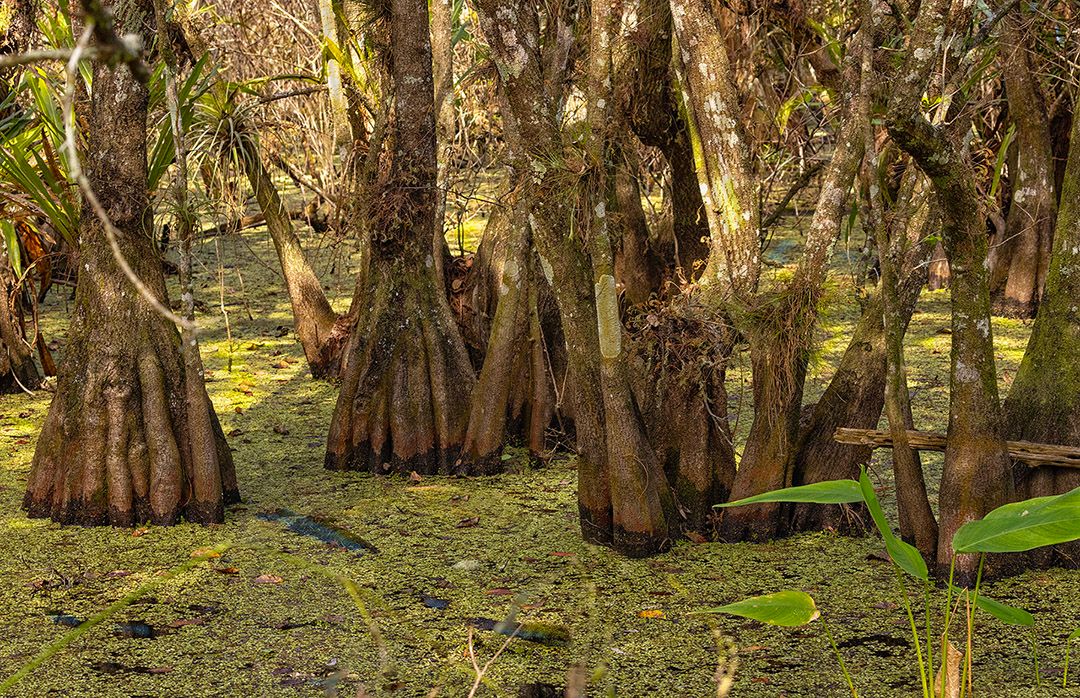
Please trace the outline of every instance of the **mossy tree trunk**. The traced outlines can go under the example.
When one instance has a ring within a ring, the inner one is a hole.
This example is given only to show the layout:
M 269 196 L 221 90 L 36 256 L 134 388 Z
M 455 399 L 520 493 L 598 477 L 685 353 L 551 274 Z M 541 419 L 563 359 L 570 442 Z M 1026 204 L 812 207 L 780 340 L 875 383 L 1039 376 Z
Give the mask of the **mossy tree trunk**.
M 37 444 L 24 503 L 30 516 L 49 517 L 61 523 L 131 525 L 145 521 L 168 525 L 182 518 L 201 523 L 222 522 L 225 504 L 239 499 L 231 457 L 200 374 L 185 369 L 177 329 L 139 294 L 116 263 L 100 221 L 88 205 L 83 209 L 79 274 L 74 315 L 55 394 Z M 96 64 L 85 169 L 91 185 L 116 228 L 119 247 L 133 270 L 160 300 L 166 300 L 165 281 L 153 238 L 152 213 L 147 192 L 146 127 L 148 91 L 126 68 Z M 110 5 L 122 33 L 153 34 L 152 5 L 144 0 L 122 0 Z
M 498 270 L 480 270 L 480 274 L 500 273 L 494 290 L 497 296 L 495 311 L 486 340 L 484 359 L 470 405 L 469 423 L 462 459 L 471 462 L 476 469 L 487 472 L 501 469 L 502 448 L 508 437 L 520 435 L 534 457 L 539 457 L 545 446 L 545 434 L 555 414 L 556 402 L 545 334 L 561 337 L 558 332 L 544 332 L 540 298 L 542 278 L 531 244 L 531 231 L 527 219 L 527 202 L 518 201 L 507 225 L 499 229 L 488 228 L 493 235 L 505 234 L 507 238 Z
M 920 98 L 935 71 L 943 46 L 935 43 L 934 36 L 953 35 L 950 21 L 966 21 L 963 13 L 948 15 L 948 0 L 932 0 L 921 5 L 904 61 L 890 101 L 887 120 L 889 133 L 901 148 L 910 154 L 933 184 L 942 218 L 943 242 L 951 267 L 952 342 L 950 382 L 950 413 L 944 470 L 940 491 L 940 512 L 937 566 L 948 569 L 953 555 L 951 539 L 961 525 L 1008 501 L 1013 491 L 997 385 L 990 312 L 985 221 L 970 162 L 956 143 L 957 134 L 932 124 L 922 115 Z M 975 575 L 978 556 L 959 556 L 955 567 L 961 580 Z
M 758 188 L 754 175 L 747 137 L 741 122 L 738 99 L 722 28 L 711 4 L 705 0 L 671 0 L 676 45 L 680 60 L 680 79 L 687 102 L 687 117 L 699 186 L 702 193 L 710 236 L 708 261 L 700 281 L 721 302 L 748 301 L 757 288 L 761 265 L 759 237 Z
M 357 332 L 349 343 L 341 390 L 332 420 L 325 462 L 329 469 L 446 473 L 469 469 L 458 458 L 466 433 L 469 413 L 466 409 L 475 380 L 468 355 L 449 308 L 434 262 L 438 202 L 435 105 L 428 9 L 426 0 L 392 0 L 389 7 L 390 61 L 394 92 L 393 139 L 386 177 L 368 210 L 372 211 L 370 256 L 357 283 L 364 307 L 357 310 Z
M 594 199 L 579 213 L 590 217 L 588 253 L 579 238 L 566 235 L 581 191 L 568 191 L 565 159 L 558 118 L 547 95 L 565 79 L 566 62 L 557 59 L 567 54 L 559 42 L 541 42 L 540 19 L 534 4 L 520 0 L 508 2 L 478 1 L 483 30 L 500 70 L 500 90 L 506 105 L 507 134 L 523 196 L 533 203 L 531 218 L 542 267 L 558 302 L 566 342 L 579 457 L 578 496 L 582 530 L 586 539 L 634 556 L 653 553 L 667 546 L 671 497 L 658 460 L 646 436 L 643 421 L 627 380 L 610 245 L 603 231 L 603 199 Z M 602 76 L 610 74 L 608 4 L 594 3 L 589 76 L 591 93 L 590 118 L 597 124 L 600 95 L 610 95 Z M 589 176 L 594 197 L 605 196 L 606 189 Z M 596 144 L 591 141 L 589 151 L 595 158 Z M 602 172 L 602 159 L 594 164 Z
M 1009 114 L 1016 128 L 1017 161 L 1011 203 L 1006 221 L 1005 238 L 1011 241 L 1008 273 L 1002 300 L 1005 312 L 1024 317 L 1033 317 L 1045 282 L 1056 212 L 1056 197 L 1054 187 L 1054 166 L 1049 121 L 1038 76 L 1033 65 L 1029 47 L 1031 32 L 1025 31 L 1026 17 L 1013 11 L 1003 19 L 1002 69 L 1008 100 Z
M 290 217 L 270 176 L 256 151 L 242 154 L 242 162 L 247 178 L 266 221 L 266 225 L 276 250 L 291 305 L 295 330 L 313 376 L 318 378 L 339 376 L 343 351 L 355 322 L 351 316 L 340 317 L 333 311 L 325 294 L 322 284 L 306 256 Z
M 753 374 L 754 417 L 730 496 L 735 500 L 793 484 L 796 461 L 799 450 L 798 429 L 806 372 L 820 300 L 826 279 L 829 258 L 846 213 L 848 194 L 863 156 L 863 125 L 868 118 L 867 97 L 859 87 L 859 62 L 849 56 L 845 66 L 845 106 L 839 115 L 840 129 L 834 153 L 823 177 L 822 186 L 801 258 L 791 280 L 775 292 L 758 294 L 752 304 L 747 325 Z M 766 539 L 785 531 L 784 507 L 776 504 L 725 509 L 719 530 L 725 540 Z
M 884 348 L 884 386 L 885 410 L 893 440 L 892 460 L 901 535 L 902 539 L 916 546 L 926 559 L 936 559 L 938 536 L 938 525 L 929 501 L 919 452 L 909 447 L 907 432 L 914 427 L 904 351 L 904 338 L 916 303 L 927 276 L 926 263 L 932 253 L 931 232 L 939 219 L 930 210 L 927 200 L 928 183 L 916 167 L 906 167 L 897 196 L 899 205 L 886 212 L 884 178 L 885 168 L 879 159 L 875 129 L 869 121 L 865 126 L 867 147 L 867 171 L 870 178 L 868 228 L 872 231 L 877 248 L 880 268 Z M 872 79 L 872 66 L 866 65 L 867 79 Z M 871 5 L 866 4 L 864 12 L 869 14 Z
M 672 66 L 672 15 L 668 0 L 634 0 L 625 4 L 623 15 L 637 20 L 623 39 L 624 48 L 618 52 L 615 73 L 615 95 L 620 117 L 643 144 L 660 149 L 669 167 L 674 250 L 669 263 L 682 268 L 686 278 L 694 277 L 695 264 L 707 258 L 709 229 L 700 189 L 687 125 L 677 103 Z
M 1065 445 L 1080 445 L 1080 294 L 1080 151 L 1075 144 L 1080 143 L 1080 119 L 1074 119 L 1072 134 L 1073 147 L 1068 159 L 1045 293 L 1037 315 L 1027 349 L 1004 405 L 1007 438 Z M 1017 499 L 1063 493 L 1080 486 L 1080 471 L 1046 466 L 1035 468 L 1017 462 L 1014 466 Z M 1056 561 L 1072 567 L 1076 567 L 1078 556 L 1075 544 L 1066 555 L 1058 555 Z M 1054 559 L 1044 555 L 1041 562 L 1048 562 Z

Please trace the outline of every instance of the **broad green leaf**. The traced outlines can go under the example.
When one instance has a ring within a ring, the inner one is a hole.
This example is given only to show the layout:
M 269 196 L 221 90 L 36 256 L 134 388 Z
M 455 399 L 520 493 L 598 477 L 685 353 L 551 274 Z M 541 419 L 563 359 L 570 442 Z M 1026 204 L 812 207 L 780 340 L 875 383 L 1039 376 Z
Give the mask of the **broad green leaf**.
M 1020 626 L 1031 627 L 1035 622 L 1034 616 L 1026 610 L 1005 604 L 980 594 L 976 600 L 976 606 L 980 609 L 1007 624 Z M 967 590 L 953 586 L 953 593 L 958 595 L 963 593 Z
M 1073 630 L 1067 638 L 1066 642 L 1071 642 L 1079 638 L 1080 638 L 1080 628 Z
M 953 537 L 953 549 L 959 553 L 999 553 L 1022 552 L 1072 541 L 1080 538 L 1080 487 L 1067 493 L 1054 497 L 1044 497 L 1008 504 L 996 509 L 980 520 L 970 522 L 961 527 Z
M 812 597 L 801 591 L 782 591 L 775 593 L 751 598 L 723 606 L 696 612 L 696 614 L 728 614 L 747 618 L 778 626 L 793 627 L 805 625 L 818 618 L 819 613 Z
M 861 473 L 859 485 L 871 516 L 884 541 L 888 553 L 893 562 L 909 575 L 924 581 L 928 580 L 928 569 L 925 561 L 917 549 L 895 536 L 884 514 L 872 485 L 864 468 Z
M 827 504 L 856 503 L 864 500 L 859 484 L 853 480 L 834 480 L 776 490 L 753 496 L 736 501 L 715 505 L 717 509 L 759 503 L 784 502 Z

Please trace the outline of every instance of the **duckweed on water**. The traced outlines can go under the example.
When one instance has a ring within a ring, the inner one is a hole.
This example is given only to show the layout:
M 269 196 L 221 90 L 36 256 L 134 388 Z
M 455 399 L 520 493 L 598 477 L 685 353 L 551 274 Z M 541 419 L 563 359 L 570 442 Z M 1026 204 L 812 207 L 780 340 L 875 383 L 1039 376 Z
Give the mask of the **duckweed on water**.
M 895 607 L 893 571 L 880 557 L 881 542 L 819 533 L 759 545 L 677 544 L 669 553 L 647 560 L 629 560 L 582 542 L 578 529 L 573 460 L 557 459 L 539 471 L 515 462 L 509 474 L 477 479 L 376 477 L 322 470 L 323 445 L 336 394 L 332 386 L 309 379 L 298 346 L 275 329 L 291 323 L 288 305 L 272 273 L 273 251 L 256 236 L 227 255 L 241 264 L 247 295 L 225 274 L 233 344 L 227 344 L 220 315 L 201 316 L 210 392 L 234 450 L 244 499 L 220 526 L 124 529 L 63 527 L 25 518 L 19 507 L 38 429 L 48 407 L 48 393 L 0 397 L 0 682 L 69 630 L 49 616 L 89 617 L 215 544 L 233 547 L 158 586 L 52 658 L 16 686 L 11 696 L 292 696 L 355 695 L 361 682 L 374 695 L 425 696 L 438 686 L 443 696 L 464 696 L 474 679 L 468 653 L 469 628 L 478 619 L 505 619 L 517 603 L 516 623 L 565 629 L 570 642 L 543 644 L 515 639 L 491 667 L 482 695 L 515 696 L 524 685 L 563 685 L 570 666 L 607 667 L 602 682 L 621 696 L 712 696 L 719 651 L 714 629 L 738 645 L 735 696 L 833 696 L 847 692 L 819 627 L 780 630 L 737 618 L 693 616 L 688 612 L 782 589 L 807 590 L 827 615 L 861 695 L 910 695 L 920 690 L 902 611 Z M 1052 569 L 990 584 L 986 593 L 1037 614 L 1042 671 L 1060 681 L 1066 635 L 1080 623 L 1078 574 Z M 918 426 L 941 429 L 947 398 L 948 336 L 936 334 L 947 322 L 945 295 L 927 294 L 913 323 L 910 362 Z M 1060 696 L 1060 684 L 1032 688 L 1027 634 L 980 615 L 976 629 L 975 681 L 982 695 Z M 829 313 L 808 394 L 819 395 L 844 344 L 855 311 L 849 304 Z M 301 535 L 258 515 L 285 509 L 333 525 L 378 549 L 358 556 L 322 536 Z M 1004 388 L 1022 355 L 1027 326 L 1004 320 L 996 328 Z M 475 652 L 485 662 L 507 638 L 481 625 L 473 631 Z M 63 338 L 63 300 L 52 300 L 46 327 L 48 338 Z M 326 276 L 339 300 L 352 292 L 350 270 Z M 116 623 L 166 629 L 150 639 L 113 632 Z M 216 300 L 216 269 L 209 268 L 200 293 Z M 338 579 L 354 581 L 361 609 Z M 875 460 L 882 485 L 889 483 L 881 453 Z M 425 606 L 424 596 L 448 601 L 443 609 Z M 941 462 L 926 458 L 932 483 Z

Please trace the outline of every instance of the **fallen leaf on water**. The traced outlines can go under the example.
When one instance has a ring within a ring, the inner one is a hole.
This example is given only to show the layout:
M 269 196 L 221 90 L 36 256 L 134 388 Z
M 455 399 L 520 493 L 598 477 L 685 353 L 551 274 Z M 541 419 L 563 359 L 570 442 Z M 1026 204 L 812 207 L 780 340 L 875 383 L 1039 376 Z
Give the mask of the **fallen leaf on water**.
M 213 548 L 201 548 L 193 551 L 191 554 L 191 558 L 204 557 L 210 559 L 216 559 L 221 557 L 221 553 Z
M 569 557 L 574 555 L 574 553 L 570 552 L 553 551 L 549 555 L 560 557 Z
M 463 519 L 456 524 L 456 528 L 469 528 L 474 527 L 478 525 L 480 521 L 480 517 L 476 516 Z
M 410 481 L 415 482 L 421 482 L 423 478 L 414 470 L 409 474 Z
M 239 574 L 239 569 L 235 567 L 215 567 L 211 569 L 216 572 L 220 574 L 229 575 L 235 575 Z
M 252 581 L 256 584 L 281 584 L 284 580 L 279 576 L 267 574 L 264 574 L 257 577 Z
M 685 534 L 687 538 L 693 543 L 697 545 L 703 544 L 708 542 L 707 538 L 699 533 L 694 531 L 687 531 Z
M 134 537 L 140 537 L 147 533 L 149 529 L 145 527 L 138 528 L 133 530 L 131 535 Z
M 642 618 L 653 619 L 658 619 L 666 617 L 664 613 L 661 609 L 646 609 L 639 612 L 638 616 Z
M 281 424 L 276 424 L 273 428 L 274 433 L 281 435 L 288 435 L 290 432 L 288 428 Z
M 501 587 L 499 588 L 494 588 L 486 590 L 485 594 L 493 596 L 506 596 L 511 595 L 515 592 L 507 588 Z

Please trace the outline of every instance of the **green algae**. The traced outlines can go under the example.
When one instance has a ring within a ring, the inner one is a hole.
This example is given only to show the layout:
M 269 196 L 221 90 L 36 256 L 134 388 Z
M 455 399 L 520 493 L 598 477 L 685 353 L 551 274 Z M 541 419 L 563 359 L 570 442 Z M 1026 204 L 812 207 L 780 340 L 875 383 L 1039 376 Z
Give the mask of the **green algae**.
M 151 640 L 115 637 L 103 626 L 90 631 L 36 669 L 10 695 L 322 696 L 330 688 L 351 697 L 361 683 L 375 695 L 426 696 L 436 686 L 444 696 L 464 696 L 475 677 L 468 656 L 469 622 L 477 618 L 505 618 L 518 603 L 518 622 L 565 628 L 571 640 L 564 648 L 514 640 L 489 670 L 483 695 L 514 696 L 523 683 L 563 684 L 569 667 L 580 664 L 599 672 L 598 684 L 625 696 L 702 696 L 715 694 L 713 677 L 726 636 L 740 649 L 734 696 L 831 696 L 847 691 L 819 626 L 786 631 L 734 618 L 706 618 L 689 613 L 784 588 L 811 593 L 827 616 L 861 694 L 908 695 L 918 691 L 918 675 L 889 565 L 880 559 L 881 541 L 813 533 L 762 545 L 676 544 L 668 554 L 647 560 L 627 560 L 583 543 L 578 530 L 574 462 L 563 457 L 538 470 L 514 450 L 508 474 L 477 479 L 376 477 L 322 470 L 323 446 L 337 391 L 310 378 L 291 329 L 289 304 L 273 271 L 274 250 L 258 232 L 221 241 L 222 257 L 238 266 L 222 270 L 232 341 L 227 340 L 218 304 L 218 271 L 212 243 L 201 250 L 200 293 L 210 306 L 199 318 L 209 389 L 234 453 L 244 501 L 220 525 L 122 530 L 65 527 L 24 518 L 19 508 L 37 432 L 48 406 L 48 393 L 0 397 L 0 682 L 70 631 L 49 619 L 50 611 L 90 618 L 212 545 L 233 545 L 219 557 L 198 563 L 117 613 L 117 622 L 143 622 L 173 631 Z M 1080 623 L 1077 573 L 1050 569 L 987 585 L 986 594 L 1036 613 L 1042 668 L 1060 679 L 1065 636 Z M 918 428 L 942 430 L 948 405 L 948 334 L 948 294 L 926 293 L 912 324 L 908 356 Z M 1040 690 L 1031 686 L 1028 636 L 980 615 L 976 624 L 975 682 L 985 693 L 1003 687 L 1014 696 L 1058 695 L 1050 680 Z M 859 309 L 839 289 L 818 330 L 819 356 L 807 381 L 807 400 L 821 395 Z M 281 508 L 332 521 L 379 548 L 361 557 L 259 520 L 256 514 Z M 994 319 L 1003 390 L 1022 356 L 1029 325 Z M 338 308 L 351 295 L 355 259 L 347 258 L 323 276 Z M 54 293 L 45 315 L 46 338 L 64 341 L 66 303 Z M 507 639 L 496 633 L 473 631 L 473 649 L 486 662 Z M 889 485 L 887 454 L 877 453 L 873 468 L 879 484 Z M 941 460 L 925 455 L 928 480 L 935 489 Z M 423 594 L 449 601 L 444 611 L 424 606 Z M 156 673 L 104 671 L 110 665 L 152 668 Z M 751 405 L 742 403 L 739 429 L 748 428 Z M 749 378 L 743 365 L 732 372 L 733 387 Z

